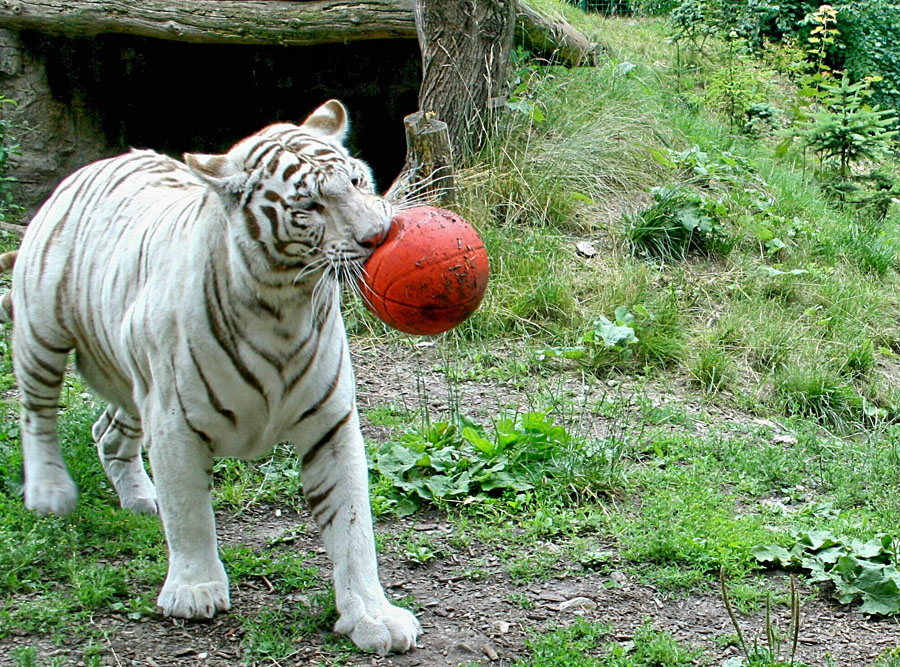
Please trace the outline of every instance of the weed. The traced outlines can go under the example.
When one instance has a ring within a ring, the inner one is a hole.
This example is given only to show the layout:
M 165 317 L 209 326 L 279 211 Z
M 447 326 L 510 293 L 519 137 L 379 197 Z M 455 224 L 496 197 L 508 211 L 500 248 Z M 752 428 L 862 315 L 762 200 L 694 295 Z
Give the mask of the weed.
M 581 618 L 577 618 L 569 627 L 554 629 L 528 641 L 529 657 L 515 662 L 515 667 L 641 667 L 653 665 L 665 665 L 669 667 L 692 665 L 700 653 L 688 649 L 680 644 L 668 633 L 655 629 L 649 619 L 638 628 L 632 640 L 622 645 L 612 642 L 602 643 L 603 639 L 613 631 L 611 627 L 588 622 Z
M 734 382 L 736 372 L 733 362 L 724 350 L 716 346 L 710 346 L 698 349 L 691 370 L 694 380 L 702 389 L 708 393 L 718 392 Z
M 625 217 L 626 236 L 634 254 L 666 260 L 684 259 L 691 253 L 708 254 L 729 248 L 721 223 L 727 212 L 724 205 L 708 197 L 684 188 L 674 187 L 656 187 L 651 190 L 654 202 L 650 208 Z
M 900 667 L 900 647 L 896 648 L 890 649 L 880 656 L 879 657 L 874 667 Z
M 747 641 L 734 613 L 724 571 L 719 572 L 720 589 L 723 601 L 738 638 L 738 644 L 744 654 L 745 660 L 736 664 L 757 667 L 803 667 L 803 665 L 795 662 L 795 658 L 799 639 L 800 613 L 800 600 L 795 579 L 791 577 L 790 596 L 790 604 L 791 618 L 788 633 L 790 641 L 790 657 L 782 657 L 783 640 L 782 633 L 772 620 L 771 607 L 771 596 L 766 597 L 764 632 L 766 640 L 764 645 L 759 645 L 755 639 L 752 647 Z
M 366 417 L 371 424 L 376 425 L 394 428 L 408 425 L 412 420 L 412 416 L 408 410 L 401 406 L 394 404 L 384 404 L 371 409 L 366 413 Z
M 318 568 L 304 564 L 311 559 L 311 555 L 304 556 L 289 549 L 274 549 L 261 553 L 257 550 L 241 546 L 237 547 L 223 546 L 221 550 L 221 556 L 232 580 L 237 582 L 255 580 L 260 580 L 271 590 L 284 594 L 308 590 L 318 583 Z
M 670 292 L 660 297 L 654 297 L 653 312 L 642 304 L 637 304 L 629 308 L 620 305 L 615 311 L 615 321 L 602 315 L 597 317 L 592 324 L 579 338 L 575 346 L 546 346 L 536 355 L 539 362 L 551 358 L 561 358 L 579 361 L 596 373 L 614 367 L 624 367 L 630 364 L 646 366 L 665 366 L 681 358 L 684 348 L 678 298 Z
M 36 667 L 39 663 L 37 650 L 33 647 L 19 647 L 14 649 L 11 656 L 18 667 Z
M 789 549 L 776 545 L 759 546 L 753 549 L 754 556 L 761 562 L 787 568 L 801 567 L 809 572 L 810 582 L 828 582 L 834 585 L 839 601 L 844 605 L 858 599 L 861 603 L 861 611 L 865 613 L 886 615 L 900 612 L 900 573 L 897 568 L 898 556 L 896 539 L 887 534 L 878 535 L 865 542 L 858 539 L 838 536 L 827 530 L 793 530 L 791 534 L 793 543 Z
M 649 468 L 646 473 L 652 481 L 641 494 L 641 513 L 622 523 L 620 541 L 621 556 L 633 563 L 645 565 L 652 563 L 657 567 L 678 566 L 677 586 L 696 582 L 724 567 L 730 576 L 743 577 L 758 566 L 748 550 L 764 535 L 761 517 L 750 515 L 742 516 L 735 512 L 735 499 L 710 488 L 722 482 L 711 482 L 707 474 L 680 466 L 667 466 L 661 469 Z M 644 475 L 636 476 L 635 484 L 641 485 Z M 655 573 L 645 570 L 646 576 L 653 578 Z
M 526 595 L 522 593 L 514 593 L 516 592 L 507 594 L 507 600 L 513 604 L 517 605 L 522 609 L 527 611 L 535 608 L 535 602 Z
M 594 667 L 603 664 L 593 655 L 602 639 L 611 632 L 611 627 L 588 622 L 579 617 L 572 625 L 566 628 L 559 628 L 528 640 L 529 659 L 521 659 L 514 663 L 514 667 Z
M 776 395 L 785 414 L 815 419 L 823 424 L 841 426 L 857 418 L 862 414 L 863 404 L 862 399 L 854 389 L 839 374 L 825 366 L 819 368 L 790 365 L 776 372 L 774 378 Z
M 505 555 L 507 559 L 506 570 L 512 578 L 523 582 L 540 581 L 545 580 L 557 573 L 563 559 L 563 553 L 557 549 L 549 548 L 537 549 L 525 554 L 519 546 L 510 549 Z
M 468 505 L 475 499 L 488 503 L 501 499 L 514 503 L 527 497 L 523 494 L 539 485 L 545 493 L 554 488 L 559 499 L 586 494 L 596 495 L 613 491 L 623 484 L 622 466 L 623 442 L 600 443 L 577 437 L 555 422 L 548 412 L 524 412 L 498 418 L 489 430 L 462 415 L 456 415 L 458 423 L 436 422 L 407 430 L 398 441 L 385 442 L 373 455 L 374 467 L 378 474 L 374 491 L 376 508 L 402 516 L 414 511 L 424 503 L 464 502 Z
M 14 189 L 17 179 L 10 175 L 11 165 L 10 161 L 12 156 L 20 154 L 20 147 L 15 135 L 21 128 L 16 127 L 14 123 L 7 117 L 1 117 L 0 122 L 0 220 L 7 222 L 17 222 L 25 210 L 16 199 Z M 11 105 L 15 106 L 17 102 L 0 94 L 0 112 L 4 106 Z
M 405 560 L 413 565 L 424 565 L 435 559 L 439 558 L 443 555 L 441 549 L 436 547 L 428 537 L 411 538 L 406 539 L 401 548 L 401 554 Z
M 214 465 L 215 505 L 242 511 L 254 503 L 269 502 L 296 507 L 302 505 L 302 487 L 300 475 L 300 459 L 293 447 L 286 444 L 279 444 L 267 458 L 261 462 L 247 462 L 235 459 L 218 459 Z
M 242 643 L 246 660 L 255 663 L 262 661 L 278 662 L 289 658 L 297 653 L 297 642 L 305 637 L 318 636 L 321 644 L 323 639 L 326 647 L 339 653 L 353 653 L 349 639 L 335 637 L 332 630 L 337 617 L 333 589 L 326 592 L 310 595 L 305 601 L 285 607 L 260 610 L 255 616 L 240 616 L 241 623 L 245 632 Z M 337 661 L 328 664 L 340 664 L 343 660 L 339 656 Z

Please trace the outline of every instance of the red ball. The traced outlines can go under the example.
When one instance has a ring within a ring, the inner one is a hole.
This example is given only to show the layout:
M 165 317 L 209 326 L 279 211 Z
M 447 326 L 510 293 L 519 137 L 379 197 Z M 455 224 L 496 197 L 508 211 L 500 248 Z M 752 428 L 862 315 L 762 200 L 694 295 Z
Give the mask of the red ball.
M 482 240 L 474 229 L 459 216 L 447 210 L 429 206 L 419 206 L 395 214 L 387 239 L 373 253 L 365 264 L 365 277 L 360 283 L 363 300 L 369 310 L 389 326 L 410 334 L 438 334 L 459 325 L 477 309 L 485 292 L 489 275 L 488 256 Z

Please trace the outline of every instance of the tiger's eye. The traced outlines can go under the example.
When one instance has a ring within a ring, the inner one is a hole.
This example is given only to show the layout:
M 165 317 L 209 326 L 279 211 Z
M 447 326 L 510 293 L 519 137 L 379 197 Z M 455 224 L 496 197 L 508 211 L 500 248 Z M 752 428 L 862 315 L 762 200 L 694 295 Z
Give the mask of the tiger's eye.
M 324 210 L 324 206 L 314 200 L 310 199 L 306 199 L 298 203 L 295 207 L 300 211 L 309 213 L 312 212 L 320 212 Z

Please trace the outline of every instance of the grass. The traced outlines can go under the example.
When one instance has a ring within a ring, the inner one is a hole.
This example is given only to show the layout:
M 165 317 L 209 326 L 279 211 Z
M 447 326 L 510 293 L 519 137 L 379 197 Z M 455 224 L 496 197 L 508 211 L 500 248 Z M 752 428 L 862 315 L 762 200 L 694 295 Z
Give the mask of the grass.
M 599 67 L 570 70 L 516 61 L 528 105 L 496 115 L 490 142 L 459 169 L 460 213 L 479 228 L 491 256 L 492 281 L 483 306 L 469 321 L 418 354 L 416 401 L 391 400 L 368 410 L 363 419 L 385 436 L 369 443 L 374 509 L 379 516 L 425 508 L 454 526 L 447 541 L 410 532 L 380 538 L 384 548 L 408 566 L 411 578 L 476 546 L 487 550 L 514 582 L 539 582 L 581 571 L 620 571 L 668 596 L 713 593 L 724 570 L 736 609 L 760 615 L 770 590 L 751 551 L 757 545 L 783 542 L 791 530 L 825 530 L 864 541 L 896 530 L 900 507 L 900 310 L 898 206 L 876 224 L 829 202 L 798 154 L 774 157 L 775 136 L 743 137 L 704 103 L 703 95 L 716 63 L 697 60 L 690 71 L 674 72 L 674 54 L 662 21 L 591 18 L 550 0 L 541 0 L 546 10 L 564 12 L 606 46 L 608 57 Z M 87 663 L 105 642 L 91 614 L 147 618 L 165 573 L 163 536 L 157 521 L 120 511 L 95 457 L 88 429 L 100 405 L 71 378 L 64 393 L 61 433 L 82 498 L 73 519 L 37 518 L 24 510 L 15 395 L 4 394 L 0 427 L 0 641 L 14 631 L 77 648 Z M 325 644 L 333 665 L 350 661 L 348 643 L 329 632 L 334 620 L 333 597 L 287 539 L 260 549 L 225 547 L 222 554 L 236 584 L 263 585 L 300 603 L 239 612 L 246 661 L 290 661 L 303 641 Z M 677 665 L 707 658 L 646 622 L 627 645 L 613 638 L 613 628 L 580 618 L 568 627 L 536 627 L 520 665 Z M 280 446 L 263 462 L 217 461 L 215 504 L 221 516 L 251 516 L 265 506 L 302 508 L 299 461 L 289 446 Z M 409 350 L 420 342 L 387 330 L 351 303 L 349 320 L 356 344 L 368 348 Z M 408 492 L 423 476 L 465 478 L 476 465 L 498 466 L 494 480 L 453 495 Z M 376 468 L 392 445 L 414 442 L 424 447 L 403 483 Z M 623 307 L 635 339 L 606 346 L 593 332 Z M 459 390 L 471 381 L 494 387 L 495 404 L 468 405 Z M 13 388 L 8 332 L 0 340 L 0 391 Z M 473 586 L 492 574 L 485 561 L 476 561 L 464 574 Z M 577 241 L 590 240 L 600 252 L 589 260 L 574 251 Z M 16 648 L 16 664 L 39 664 L 36 652 Z M 544 414 L 543 428 L 529 431 L 521 417 Z M 886 648 L 877 665 L 900 665 L 896 652 Z M 444 391 L 450 408 L 438 414 L 431 399 Z M 522 594 L 508 598 L 527 612 L 536 602 Z M 681 233 L 713 220 L 710 234 Z M 13 246 L 13 239 L 0 235 L 0 251 Z M 424 386 L 433 374 L 442 387 Z M 441 422 L 457 431 L 435 432 Z M 462 436 L 468 426 L 481 438 Z
M 664 665 L 674 667 L 693 664 L 697 653 L 681 645 L 668 634 L 653 628 L 652 623 L 644 623 L 636 632 L 632 641 L 622 644 L 611 641 L 604 641 L 611 632 L 611 627 L 591 623 L 578 618 L 571 626 L 550 631 L 530 641 L 528 645 L 530 656 L 514 663 L 515 667 L 648 667 L 654 665 Z
M 686 86 L 702 89 L 704 72 L 701 66 L 688 82 L 667 78 L 664 27 L 658 20 L 634 24 L 589 17 L 583 25 L 599 27 L 604 41 L 614 45 L 609 63 L 595 69 L 572 71 L 521 66 L 520 77 L 530 83 L 524 95 L 543 113 L 540 117 L 513 111 L 497 121 L 492 141 L 462 171 L 461 211 L 484 232 L 495 268 L 486 306 L 454 336 L 473 344 L 526 336 L 530 345 L 575 343 L 589 322 L 620 307 L 644 306 L 651 315 L 625 365 L 636 372 L 650 368 L 691 379 L 708 392 L 761 413 L 811 416 L 841 429 L 861 420 L 860 397 L 883 410 L 894 410 L 892 391 L 885 391 L 880 362 L 897 342 L 897 261 L 896 208 L 881 224 L 869 224 L 831 204 L 793 159 L 773 160 L 773 143 L 734 135 L 721 119 L 691 105 L 679 91 Z M 573 261 L 573 244 L 579 238 L 597 239 L 604 250 L 590 262 Z M 819 368 L 823 356 L 833 361 L 831 370 Z M 599 356 L 601 375 L 611 364 Z M 710 340 L 710 324 L 721 341 Z M 647 193 L 659 187 L 654 204 Z M 849 399 L 849 409 L 835 407 Z

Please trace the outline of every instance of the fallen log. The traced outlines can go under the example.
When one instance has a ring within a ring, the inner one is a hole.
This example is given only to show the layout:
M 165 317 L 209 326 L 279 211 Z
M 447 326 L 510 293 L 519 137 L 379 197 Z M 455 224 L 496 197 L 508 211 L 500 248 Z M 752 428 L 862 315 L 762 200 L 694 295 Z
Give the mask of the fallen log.
M 517 40 L 534 53 L 556 63 L 575 67 L 585 65 L 593 66 L 597 64 L 600 52 L 598 46 L 585 35 L 561 17 L 551 18 L 541 14 L 520 0 L 517 7 L 516 36 Z
M 303 46 L 329 43 L 381 39 L 417 39 L 412 0 L 355 0 L 351 3 L 339 0 L 142 0 L 135 2 L 128 0 L 1 0 L 0 5 L 0 29 L 29 30 L 72 37 L 86 37 L 114 33 L 192 43 Z M 562 18 L 549 18 L 532 9 L 524 0 L 517 0 L 517 36 L 533 53 L 566 65 L 594 64 L 596 58 L 596 45 Z
M 115 33 L 185 42 L 230 44 L 304 46 L 327 43 L 377 39 L 416 39 L 412 0 L 355 0 L 351 3 L 331 0 L 297 1 L 275 0 L 144 0 L 135 3 L 128 0 L 4 0 L 0 5 L 0 28 L 37 31 L 74 37 L 88 37 L 106 33 Z

